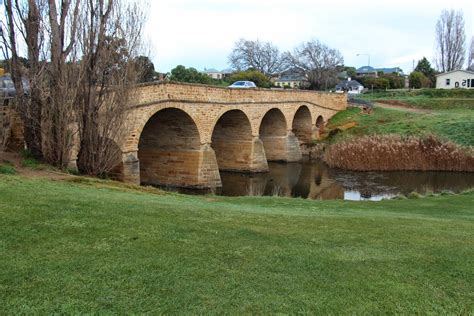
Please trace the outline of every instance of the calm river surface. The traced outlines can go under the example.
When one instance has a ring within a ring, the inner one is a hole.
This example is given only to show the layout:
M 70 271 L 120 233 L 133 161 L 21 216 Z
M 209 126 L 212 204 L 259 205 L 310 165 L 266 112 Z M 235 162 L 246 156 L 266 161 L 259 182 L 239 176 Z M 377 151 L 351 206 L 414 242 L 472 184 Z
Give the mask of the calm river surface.
M 400 194 L 408 195 L 413 192 L 424 194 L 432 192 L 437 193 L 445 191 L 449 191 L 457 193 L 474 187 L 474 173 L 430 172 L 407 171 L 401 172 L 397 171 L 387 172 L 357 172 L 334 169 L 329 168 L 325 163 L 314 162 L 284 163 L 269 163 L 269 173 L 248 174 L 232 172 L 221 172 L 223 187 L 215 194 L 227 196 L 281 196 L 320 200 L 340 199 L 351 200 L 380 200 L 384 198 L 390 198 Z M 200 191 L 178 190 L 185 193 L 198 193 Z

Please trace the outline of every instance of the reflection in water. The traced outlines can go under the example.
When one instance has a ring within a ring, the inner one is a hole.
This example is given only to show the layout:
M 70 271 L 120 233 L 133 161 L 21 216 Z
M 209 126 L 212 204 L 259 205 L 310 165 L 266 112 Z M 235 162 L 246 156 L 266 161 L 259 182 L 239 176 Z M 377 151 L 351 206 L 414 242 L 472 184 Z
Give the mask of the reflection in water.
M 214 193 L 227 196 L 275 196 L 294 197 L 317 200 L 343 199 L 348 200 L 371 200 L 376 201 L 386 198 L 391 198 L 400 194 L 407 195 L 413 192 L 423 194 L 450 191 L 457 193 L 474 187 L 474 173 L 446 172 L 421 172 L 415 171 L 373 172 L 356 172 L 330 168 L 322 162 L 314 162 L 286 163 L 269 163 L 269 172 L 255 174 L 231 172 L 221 172 L 221 178 L 223 187 Z M 173 190 L 189 194 L 204 194 L 210 191 L 170 188 L 165 186 L 165 190 Z
M 302 163 L 269 163 L 269 173 L 247 174 L 228 172 L 221 172 L 223 187 L 218 194 L 229 196 L 259 196 L 263 195 L 272 196 L 298 197 L 306 199 L 324 200 L 333 199 L 360 200 L 379 200 L 392 197 L 399 194 L 408 194 L 412 192 L 424 193 L 448 191 L 459 192 L 474 187 L 474 173 L 426 172 L 355 172 L 331 169 L 321 162 L 304 162 Z
M 221 176 L 223 187 L 220 194 L 228 196 L 259 195 L 294 197 L 316 199 L 344 199 L 344 189 L 329 177 L 328 168 L 321 168 L 317 163 L 269 163 L 269 173 L 247 174 L 225 172 L 221 172 Z

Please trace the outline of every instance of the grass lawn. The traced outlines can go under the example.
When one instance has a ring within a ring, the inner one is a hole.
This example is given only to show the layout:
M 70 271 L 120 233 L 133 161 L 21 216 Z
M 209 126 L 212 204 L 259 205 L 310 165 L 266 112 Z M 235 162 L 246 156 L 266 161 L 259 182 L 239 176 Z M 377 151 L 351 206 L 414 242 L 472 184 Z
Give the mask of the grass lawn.
M 434 134 L 464 146 L 474 146 L 474 110 L 468 109 L 435 110 L 424 113 L 418 113 L 395 109 L 375 108 L 370 115 L 364 114 L 357 108 L 348 108 L 350 109 L 338 113 L 329 121 L 328 128 L 330 130 L 351 122 L 356 122 L 358 126 L 346 130 L 330 141 L 337 141 L 342 138 L 360 136 L 375 134 L 389 134 L 410 135 L 417 136 L 429 134 Z
M 442 90 L 444 89 L 420 89 L 418 90 L 390 90 L 364 94 L 356 97 L 362 99 L 374 101 L 393 100 L 400 101 L 416 108 L 441 110 L 462 109 L 469 109 L 474 110 L 474 90 L 466 89 Z
M 279 198 L 235 198 L 188 196 L 173 194 L 155 194 L 95 181 L 79 183 L 24 178 L 16 175 L 0 175 L 0 314 L 61 313 L 252 313 L 323 313 L 342 314 L 403 313 L 470 314 L 474 311 L 474 193 L 414 199 L 376 202 L 314 201 Z

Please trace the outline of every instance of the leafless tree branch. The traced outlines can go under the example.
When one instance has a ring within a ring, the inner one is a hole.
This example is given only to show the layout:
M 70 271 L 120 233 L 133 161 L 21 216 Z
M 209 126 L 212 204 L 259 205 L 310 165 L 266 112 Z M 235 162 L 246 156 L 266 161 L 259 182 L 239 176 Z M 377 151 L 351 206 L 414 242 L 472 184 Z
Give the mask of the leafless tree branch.
M 436 52 L 435 63 L 439 71 L 445 72 L 455 70 L 462 69 L 465 61 L 465 42 L 466 40 L 464 26 L 464 19 L 462 11 L 447 10 L 443 10 L 439 19 L 436 25 Z
M 254 41 L 241 39 L 236 42 L 232 51 L 229 57 L 229 62 L 232 68 L 240 71 L 252 68 L 261 72 L 265 75 L 268 76 L 281 72 L 284 67 L 282 57 L 277 47 L 270 42 L 261 42 L 258 40 Z
M 288 52 L 284 54 L 284 57 L 291 69 L 295 72 L 306 78 L 310 84 L 310 88 L 315 89 L 325 89 L 335 83 L 337 72 L 337 67 L 343 65 L 344 61 L 341 53 L 337 50 L 331 48 L 315 39 L 301 44 L 295 48 L 293 52 Z

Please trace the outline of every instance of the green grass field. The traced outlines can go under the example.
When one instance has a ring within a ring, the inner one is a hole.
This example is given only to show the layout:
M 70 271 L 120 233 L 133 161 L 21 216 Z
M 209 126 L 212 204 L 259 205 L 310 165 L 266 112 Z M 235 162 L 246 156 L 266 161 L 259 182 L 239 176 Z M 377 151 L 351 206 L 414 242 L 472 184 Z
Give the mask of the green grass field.
M 389 313 L 412 314 L 471 314 L 474 310 L 474 193 L 378 202 L 314 201 L 279 198 L 238 198 L 191 196 L 172 194 L 154 194 L 155 190 L 140 190 L 96 180 L 81 180 L 77 183 L 24 178 L 13 175 L 0 175 L 0 314 L 103 313 L 157 313 L 190 314 L 226 313 L 383 314 Z
M 474 146 L 474 110 L 466 109 L 436 110 L 424 113 L 416 113 L 395 109 L 375 108 L 371 115 L 361 113 L 360 109 L 356 108 L 349 108 L 348 110 L 340 112 L 333 117 L 329 122 L 328 129 L 330 130 L 350 122 L 356 122 L 357 126 L 347 130 L 333 138 L 329 141 L 338 141 L 345 138 L 377 134 L 381 135 L 388 134 L 393 134 L 419 136 L 430 134 L 434 134 L 444 139 L 450 140 L 458 144 L 466 146 Z
M 469 109 L 474 110 L 474 90 L 462 89 L 449 90 L 437 89 L 421 89 L 417 90 L 390 90 L 364 94 L 356 97 L 358 98 L 372 101 L 397 100 L 415 108 L 440 110 L 463 109 Z

